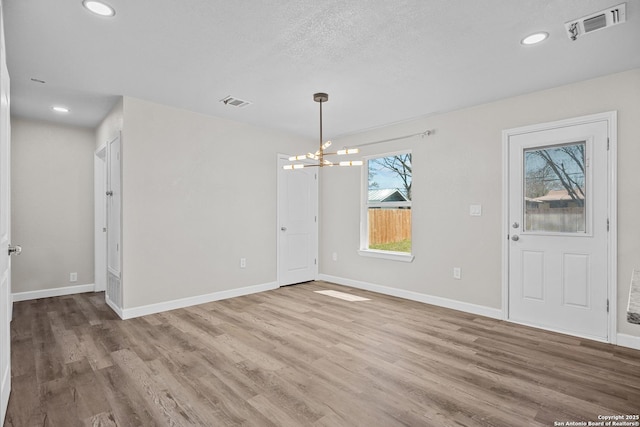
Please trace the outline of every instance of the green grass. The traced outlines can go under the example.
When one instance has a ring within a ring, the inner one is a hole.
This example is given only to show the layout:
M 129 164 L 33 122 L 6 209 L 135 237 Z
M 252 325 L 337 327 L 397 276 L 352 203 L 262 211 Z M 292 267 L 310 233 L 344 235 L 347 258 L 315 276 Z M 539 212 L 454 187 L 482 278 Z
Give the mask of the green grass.
M 372 245 L 369 246 L 370 249 L 390 251 L 411 253 L 411 240 L 407 239 L 407 240 L 398 241 Z

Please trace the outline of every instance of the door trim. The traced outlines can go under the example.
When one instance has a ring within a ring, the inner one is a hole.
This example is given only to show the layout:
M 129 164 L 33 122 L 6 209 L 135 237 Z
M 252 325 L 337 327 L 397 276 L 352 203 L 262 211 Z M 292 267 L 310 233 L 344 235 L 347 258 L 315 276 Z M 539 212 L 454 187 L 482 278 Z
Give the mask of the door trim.
M 283 287 L 283 282 L 281 268 L 281 256 L 280 254 L 282 233 L 280 233 L 281 217 L 282 213 L 280 211 L 280 198 L 282 197 L 280 189 L 282 169 L 282 162 L 288 162 L 290 155 L 278 153 L 276 157 L 276 171 L 277 177 L 276 184 L 277 188 L 276 191 L 277 195 L 276 204 L 276 222 L 275 226 L 276 238 L 276 278 L 278 287 Z M 315 226 L 313 230 L 314 234 L 315 248 L 315 256 L 316 262 L 313 273 L 314 280 L 318 280 L 319 262 L 319 221 L 316 221 Z M 320 197 L 319 190 L 319 175 L 315 182 L 316 188 L 316 195 L 315 212 L 316 218 L 319 218 L 319 201 Z
M 502 243 L 502 319 L 513 323 L 509 318 L 509 194 L 509 141 L 510 137 L 517 135 L 603 121 L 607 123 L 608 136 L 607 183 L 608 198 L 607 214 L 609 221 L 609 232 L 607 238 L 607 268 L 609 311 L 608 316 L 608 343 L 617 344 L 617 167 L 617 111 L 611 111 L 591 115 L 503 130 L 502 135 L 502 163 L 503 167 L 502 180 L 502 231 L 501 235 Z M 566 334 L 566 331 L 555 331 L 562 333 Z

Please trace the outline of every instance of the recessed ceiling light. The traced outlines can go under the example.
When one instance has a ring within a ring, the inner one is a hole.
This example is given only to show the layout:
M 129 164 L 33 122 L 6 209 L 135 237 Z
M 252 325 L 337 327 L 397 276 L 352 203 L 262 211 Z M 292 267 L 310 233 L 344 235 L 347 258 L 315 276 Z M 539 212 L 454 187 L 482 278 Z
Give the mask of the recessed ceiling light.
M 69 108 L 62 106 L 55 106 L 51 107 L 53 111 L 60 113 L 68 113 L 70 112 Z
M 83 6 L 90 11 L 95 14 L 106 17 L 111 17 L 115 15 L 115 10 L 110 6 L 100 1 L 92 0 L 83 0 Z
M 522 39 L 521 44 L 526 45 L 531 45 L 539 43 L 543 41 L 548 38 L 549 34 L 545 32 L 538 32 L 540 33 L 535 33 L 528 36 Z

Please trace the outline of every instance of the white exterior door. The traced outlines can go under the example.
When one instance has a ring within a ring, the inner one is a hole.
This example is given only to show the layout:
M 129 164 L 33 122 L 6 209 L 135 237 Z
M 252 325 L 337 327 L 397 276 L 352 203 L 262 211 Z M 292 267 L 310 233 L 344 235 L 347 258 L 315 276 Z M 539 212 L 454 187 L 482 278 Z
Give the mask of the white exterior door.
M 0 423 L 4 423 L 11 387 L 10 330 L 10 324 L 12 313 L 10 261 L 8 251 L 10 242 L 10 137 L 9 90 L 9 78 L 6 63 L 2 9 L 0 1 L 0 382 Z
M 609 320 L 608 297 L 609 293 L 608 214 L 608 121 L 601 120 L 512 134 L 508 137 L 508 209 L 509 245 L 508 286 L 508 316 L 510 320 L 543 328 L 604 341 L 608 340 Z
M 278 284 L 282 286 L 314 280 L 317 275 L 317 201 L 318 193 L 317 168 L 307 168 L 292 170 L 284 170 L 283 166 L 288 163 L 287 157 L 279 156 L 278 165 Z

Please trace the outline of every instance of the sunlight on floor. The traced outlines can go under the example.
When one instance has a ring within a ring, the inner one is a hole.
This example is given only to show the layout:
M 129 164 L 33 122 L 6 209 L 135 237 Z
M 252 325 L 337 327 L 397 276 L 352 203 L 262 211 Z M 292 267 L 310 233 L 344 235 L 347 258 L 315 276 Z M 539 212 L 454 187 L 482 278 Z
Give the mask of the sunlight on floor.
M 341 299 L 343 300 L 355 302 L 356 301 L 368 301 L 371 299 L 361 297 L 354 295 L 337 291 L 331 290 L 324 290 L 320 291 L 314 291 L 314 292 L 325 295 Z

